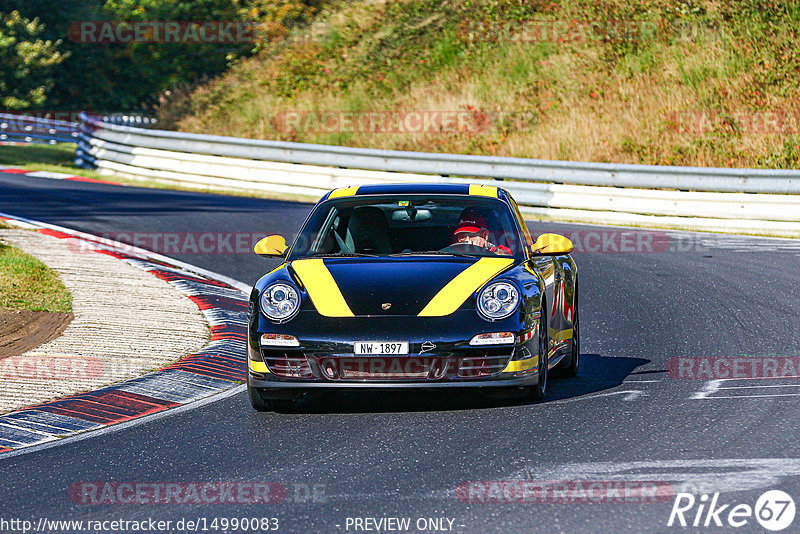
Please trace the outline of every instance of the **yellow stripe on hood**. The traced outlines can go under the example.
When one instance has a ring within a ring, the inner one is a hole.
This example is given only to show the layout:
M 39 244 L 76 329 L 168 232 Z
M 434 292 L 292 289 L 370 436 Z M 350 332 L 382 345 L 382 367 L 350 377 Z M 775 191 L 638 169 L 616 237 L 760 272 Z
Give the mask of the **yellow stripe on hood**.
M 322 259 L 304 259 L 292 262 L 291 266 L 298 275 L 318 312 L 322 315 L 328 317 L 354 317 L 353 313 L 346 302 L 336 282 Z
M 419 314 L 420 317 L 432 317 L 449 315 L 455 312 L 466 300 L 473 293 L 491 279 L 514 263 L 512 258 L 496 258 L 484 257 L 466 269 L 450 281 L 445 287 L 441 289 Z

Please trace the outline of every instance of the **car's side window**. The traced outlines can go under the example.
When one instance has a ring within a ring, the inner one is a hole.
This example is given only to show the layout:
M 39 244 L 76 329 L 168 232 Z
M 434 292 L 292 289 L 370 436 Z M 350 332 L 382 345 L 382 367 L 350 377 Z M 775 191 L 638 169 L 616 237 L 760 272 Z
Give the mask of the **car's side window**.
M 341 218 L 337 209 L 332 208 L 321 230 L 311 248 L 311 252 L 317 254 L 326 254 L 337 253 L 341 251 L 341 239 L 339 233 Z
M 533 251 L 533 241 L 531 235 L 523 217 L 515 201 L 509 196 L 509 200 L 516 216 L 524 239 L 526 243 L 526 247 L 528 251 L 528 256 L 532 255 Z

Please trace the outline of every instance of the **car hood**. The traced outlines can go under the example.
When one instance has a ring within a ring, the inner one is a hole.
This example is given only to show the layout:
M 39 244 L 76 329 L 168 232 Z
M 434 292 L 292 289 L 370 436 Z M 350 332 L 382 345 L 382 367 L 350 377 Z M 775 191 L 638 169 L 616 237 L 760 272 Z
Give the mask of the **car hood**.
M 290 265 L 320 315 L 330 317 L 377 316 L 444 316 L 455 312 L 477 290 L 490 280 L 513 265 L 513 258 L 435 257 L 413 256 L 409 257 L 301 259 L 293 261 Z

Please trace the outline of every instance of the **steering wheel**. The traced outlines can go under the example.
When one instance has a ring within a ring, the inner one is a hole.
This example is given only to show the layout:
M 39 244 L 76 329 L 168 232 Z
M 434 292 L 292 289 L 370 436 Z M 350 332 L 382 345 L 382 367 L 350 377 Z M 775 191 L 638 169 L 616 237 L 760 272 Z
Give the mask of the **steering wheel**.
M 468 243 L 464 242 L 458 242 L 450 245 L 440 250 L 442 252 L 449 252 L 463 254 L 485 254 L 489 251 L 485 248 Z

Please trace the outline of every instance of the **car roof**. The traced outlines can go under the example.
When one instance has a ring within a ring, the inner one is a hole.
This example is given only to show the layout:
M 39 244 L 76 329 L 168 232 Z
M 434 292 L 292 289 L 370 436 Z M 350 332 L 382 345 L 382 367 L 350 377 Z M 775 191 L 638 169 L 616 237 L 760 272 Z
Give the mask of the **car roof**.
M 336 189 L 326 194 L 319 202 L 334 198 L 353 196 L 380 195 L 412 194 L 470 195 L 497 198 L 507 202 L 507 192 L 495 186 L 463 183 L 454 184 L 436 183 L 407 183 L 403 184 L 380 184 L 356 186 Z

